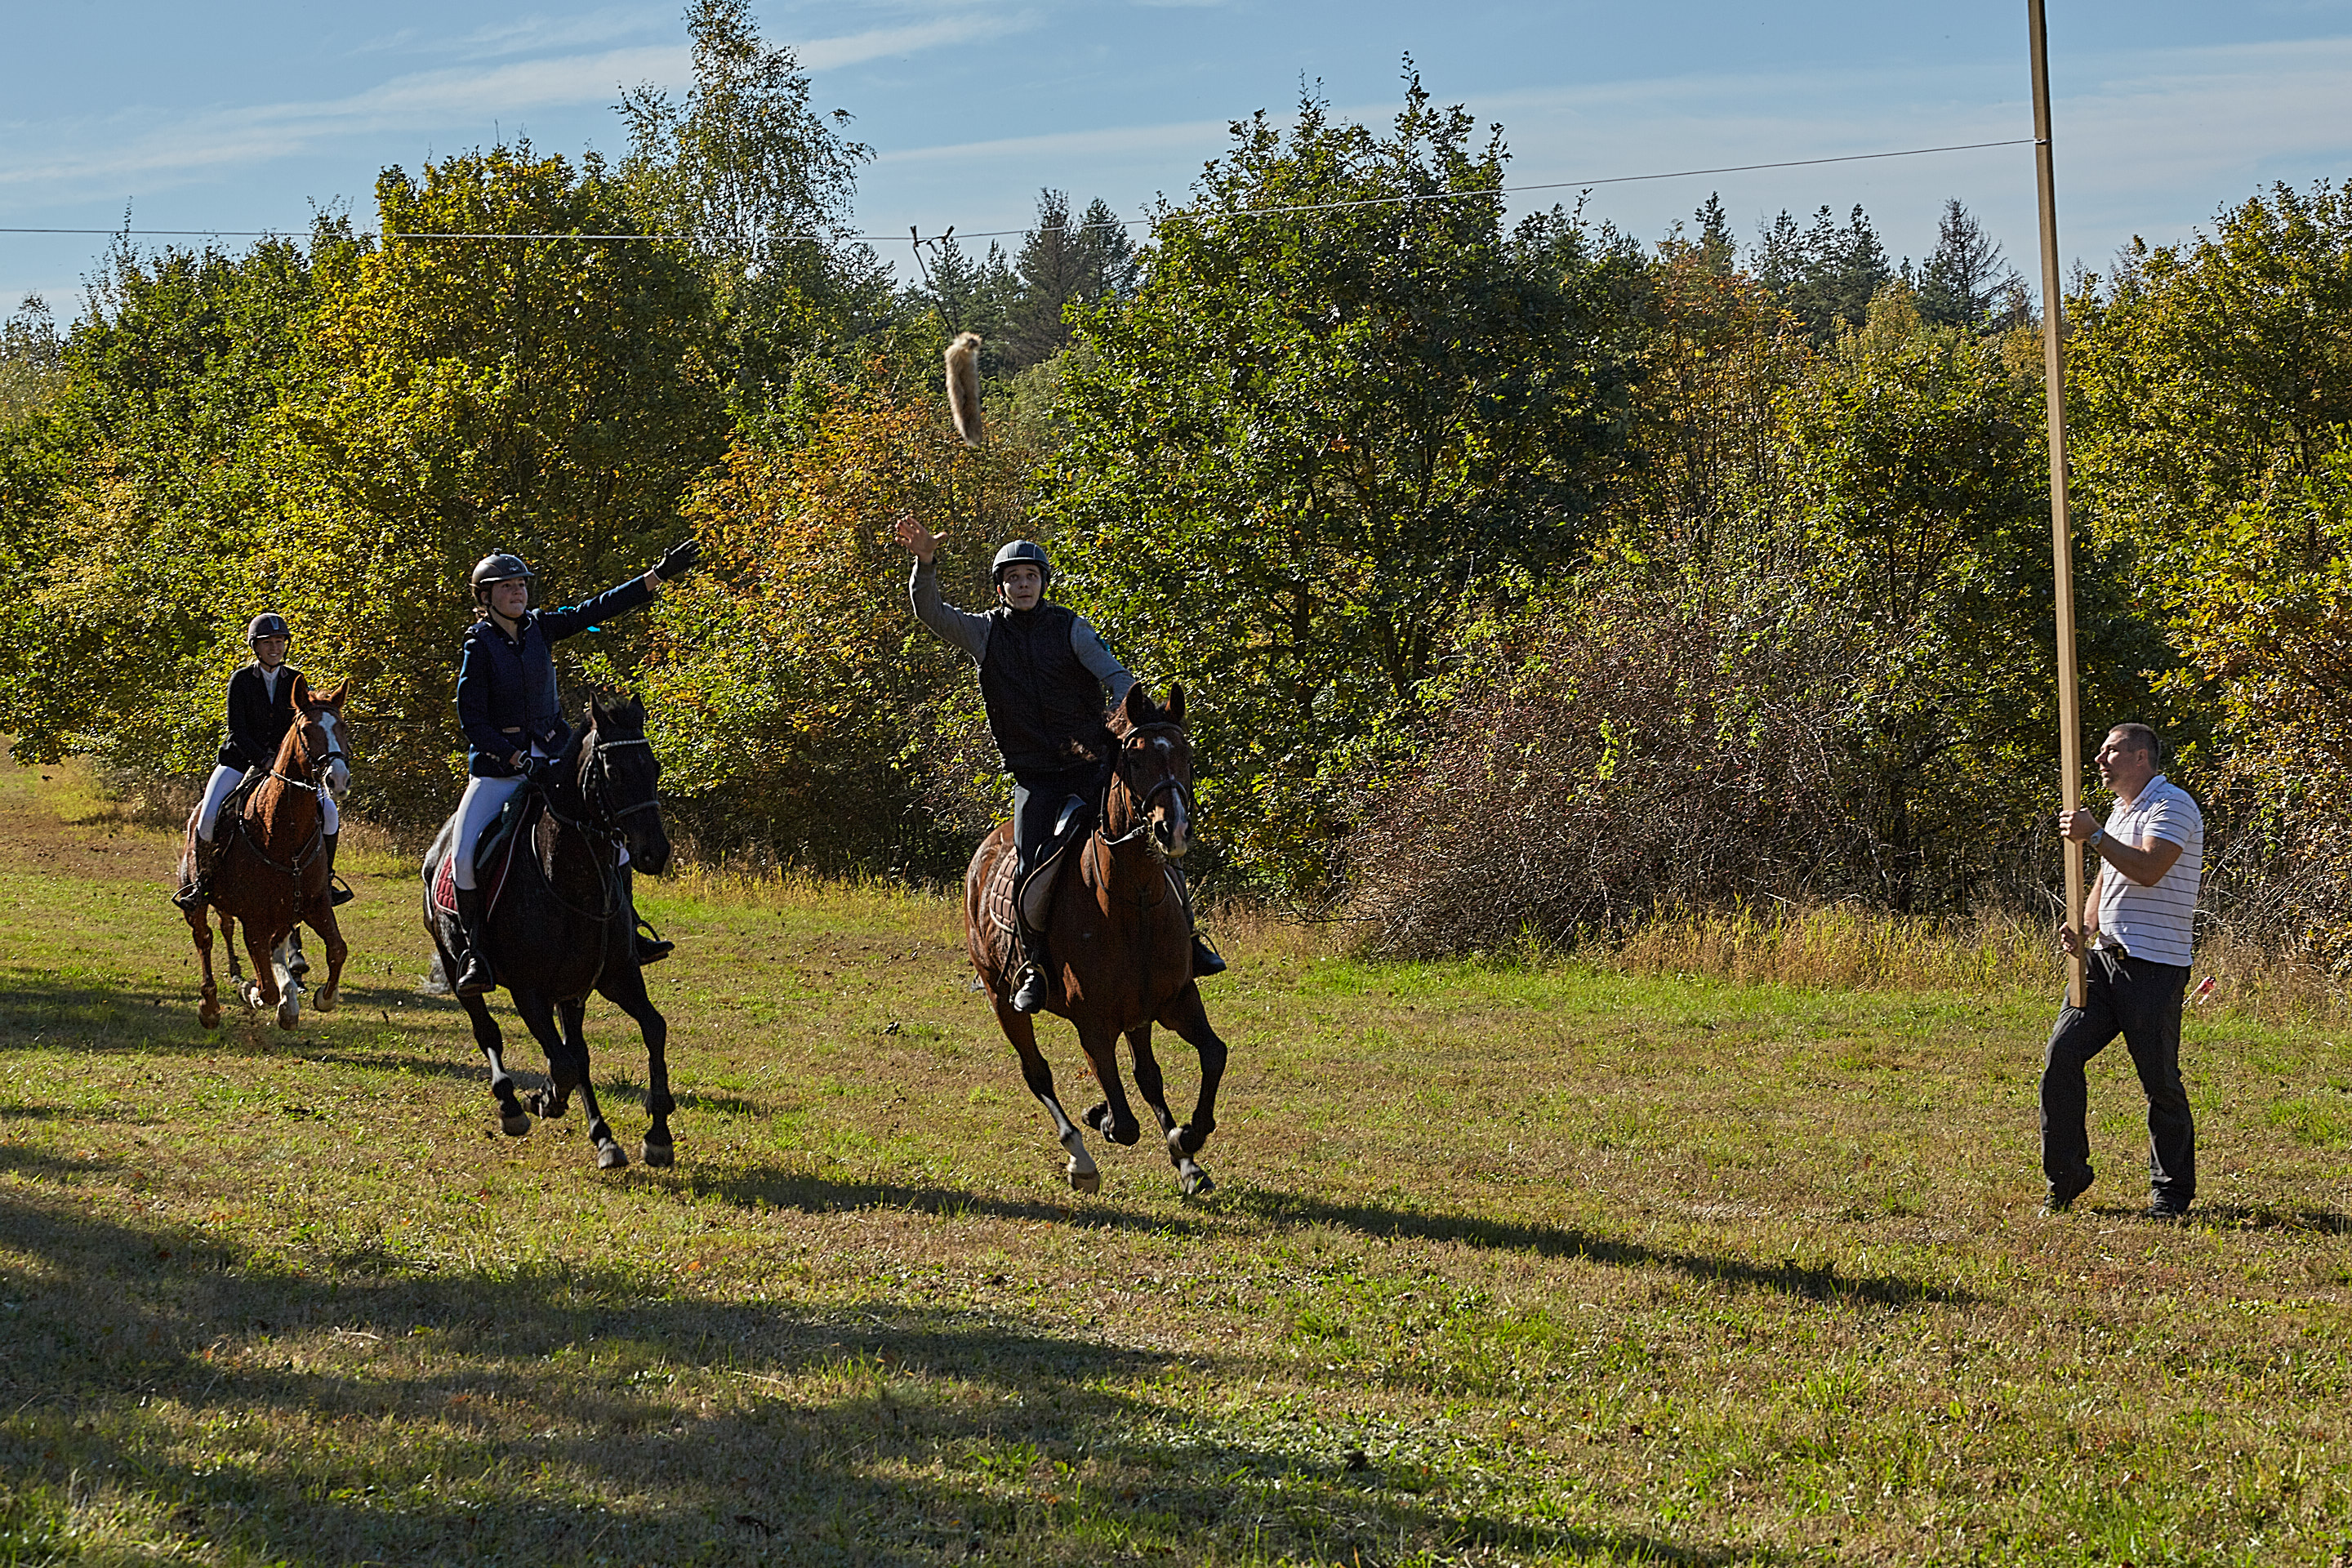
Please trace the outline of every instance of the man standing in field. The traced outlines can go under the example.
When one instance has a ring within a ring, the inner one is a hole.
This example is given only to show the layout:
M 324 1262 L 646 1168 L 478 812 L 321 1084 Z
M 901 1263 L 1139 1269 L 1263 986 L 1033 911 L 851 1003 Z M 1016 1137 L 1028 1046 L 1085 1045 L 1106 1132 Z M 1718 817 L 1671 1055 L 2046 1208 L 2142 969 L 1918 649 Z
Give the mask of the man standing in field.
M 2095 760 L 2103 781 L 2116 795 L 2116 805 L 2104 824 L 2086 809 L 2061 816 L 2061 834 L 2098 851 L 2103 862 L 2086 897 L 2084 931 L 2061 928 L 2060 946 L 2070 954 L 2086 948 L 2084 1007 L 2063 1006 L 2050 1037 L 2040 1090 L 2043 1168 L 2049 1184 L 2044 1213 L 2064 1213 L 2094 1182 L 2085 1129 L 2087 1062 L 2122 1033 L 2149 1104 L 2151 1218 L 2178 1219 L 2188 1212 L 2195 1193 L 2193 1119 L 2178 1065 L 2181 1016 L 2191 952 L 2192 920 L 2201 871 L 2202 818 L 2195 801 L 2158 772 L 2158 742 L 2151 728 L 2128 722 L 2110 731 Z

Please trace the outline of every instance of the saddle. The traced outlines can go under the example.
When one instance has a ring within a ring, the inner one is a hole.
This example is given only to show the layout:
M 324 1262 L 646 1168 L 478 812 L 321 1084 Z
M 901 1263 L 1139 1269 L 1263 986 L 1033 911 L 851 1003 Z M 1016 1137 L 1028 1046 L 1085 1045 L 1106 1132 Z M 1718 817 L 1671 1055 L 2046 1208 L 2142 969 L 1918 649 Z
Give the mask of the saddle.
M 527 839 L 530 830 L 544 809 L 544 796 L 536 789 L 526 789 L 509 798 L 497 818 L 478 842 L 474 859 L 478 888 L 484 891 L 484 914 L 495 909 L 510 873 L 517 847 Z M 457 913 L 454 871 L 455 856 L 445 858 L 438 868 L 431 888 L 435 908 L 454 918 Z

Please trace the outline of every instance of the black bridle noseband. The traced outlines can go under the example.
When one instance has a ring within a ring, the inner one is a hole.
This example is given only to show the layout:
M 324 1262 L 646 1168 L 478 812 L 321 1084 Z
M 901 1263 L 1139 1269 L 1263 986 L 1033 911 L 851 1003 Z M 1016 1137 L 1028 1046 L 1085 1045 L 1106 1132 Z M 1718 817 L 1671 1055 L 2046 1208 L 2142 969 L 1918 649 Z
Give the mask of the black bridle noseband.
M 581 795 L 590 810 L 585 821 L 566 816 L 545 788 L 541 789 L 549 816 L 560 826 L 578 833 L 592 847 L 599 838 L 616 851 L 627 837 L 620 825 L 630 816 L 660 807 L 658 795 L 616 810 L 610 803 L 611 767 L 604 752 L 628 747 L 650 747 L 649 741 L 642 737 L 606 740 L 592 729 L 582 770 Z M 603 894 L 602 912 L 580 909 L 566 901 L 549 880 L 548 894 L 569 912 L 604 923 L 618 911 L 620 900 L 616 854 L 611 862 L 596 858 Z
M 1148 790 L 1139 792 L 1120 773 L 1116 760 L 1105 783 L 1103 805 L 1097 816 L 1097 832 L 1107 845 L 1115 848 L 1140 838 L 1150 830 L 1152 806 L 1161 795 L 1172 793 L 1188 823 L 1196 815 L 1191 784 L 1171 772 Z M 1137 821 L 1127 832 L 1113 837 L 1108 831 L 1111 783 L 1125 783 Z M 1153 731 L 1171 731 L 1181 737 L 1181 727 L 1170 722 L 1138 727 L 1121 740 L 1119 753 L 1141 750 L 1131 745 L 1136 738 Z

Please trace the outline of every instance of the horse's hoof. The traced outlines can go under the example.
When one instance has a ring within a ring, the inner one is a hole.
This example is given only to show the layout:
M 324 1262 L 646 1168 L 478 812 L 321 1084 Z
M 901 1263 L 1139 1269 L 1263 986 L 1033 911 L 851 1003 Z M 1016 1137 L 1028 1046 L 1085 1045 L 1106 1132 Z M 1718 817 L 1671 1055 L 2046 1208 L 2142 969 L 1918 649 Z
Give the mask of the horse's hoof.
M 528 1136 L 531 1129 L 530 1118 L 519 1110 L 514 1112 L 501 1115 L 501 1131 L 509 1137 L 520 1138 Z
M 1139 1122 L 1131 1118 L 1123 1123 L 1115 1122 L 1103 1130 L 1105 1135 L 1117 1144 L 1123 1146 L 1132 1146 L 1139 1142 L 1140 1130 Z
M 1099 1103 L 1084 1112 L 1080 1120 L 1087 1127 L 1105 1136 L 1109 1136 L 1111 1129 L 1111 1113 L 1107 1101 Z
M 674 1144 L 669 1142 L 657 1142 L 648 1139 L 642 1144 L 642 1155 L 644 1163 L 649 1167 L 668 1168 L 675 1164 Z
M 616 1143 L 609 1142 L 598 1146 L 597 1163 L 600 1169 L 609 1170 L 624 1168 L 629 1163 L 625 1152 Z
M 331 992 L 321 992 L 313 1000 L 312 1005 L 319 1013 L 327 1014 L 335 1012 L 339 998 Z
M 1186 1123 L 1171 1134 L 1171 1138 L 1186 1155 L 1195 1154 L 1203 1147 L 1208 1137 L 1213 1130 L 1213 1125 L 1200 1127 Z
M 1183 1173 L 1181 1180 L 1181 1190 L 1185 1196 L 1202 1196 L 1214 1190 L 1214 1182 L 1205 1171 L 1196 1167 L 1191 1171 Z
M 1072 1166 L 1067 1173 L 1069 1184 L 1075 1192 L 1084 1194 L 1093 1194 L 1098 1193 L 1101 1183 L 1101 1175 L 1098 1168 L 1081 1171 Z
M 281 1000 L 276 1010 L 276 1020 L 279 1029 L 290 1031 L 298 1026 L 299 1019 L 299 1004 L 295 998 L 289 996 Z
M 215 1007 L 200 1009 L 199 1019 L 201 1026 L 208 1030 L 217 1029 L 219 1026 L 219 1010 Z

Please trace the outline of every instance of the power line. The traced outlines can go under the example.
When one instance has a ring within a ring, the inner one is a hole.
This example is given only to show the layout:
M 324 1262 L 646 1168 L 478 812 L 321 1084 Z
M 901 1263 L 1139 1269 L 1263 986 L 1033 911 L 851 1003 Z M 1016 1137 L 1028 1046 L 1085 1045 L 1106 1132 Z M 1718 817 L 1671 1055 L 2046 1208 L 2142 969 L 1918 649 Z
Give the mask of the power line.
M 1471 199 L 1531 192 L 1591 188 L 1605 185 L 1891 159 L 2034 144 L 2034 138 L 2016 138 L 1975 142 L 1831 156 L 1464 190 L 1256 207 L 1207 215 L 1213 216 L 1270 216 Z M 645 241 L 695 238 L 693 234 L 635 233 L 407 231 L 390 237 L 401 240 L 524 240 Z M 283 230 L 153 229 L 0 226 L 0 234 L 111 236 L 147 237 L 283 237 Z M 981 231 L 963 236 L 967 238 L 1003 238 L 1039 232 L 1064 232 L 1109 226 L 1149 226 L 1157 219 L 1142 217 L 1102 223 L 1065 225 L 1044 230 Z M 897 243 L 897 236 L 855 235 L 840 237 L 847 242 Z

